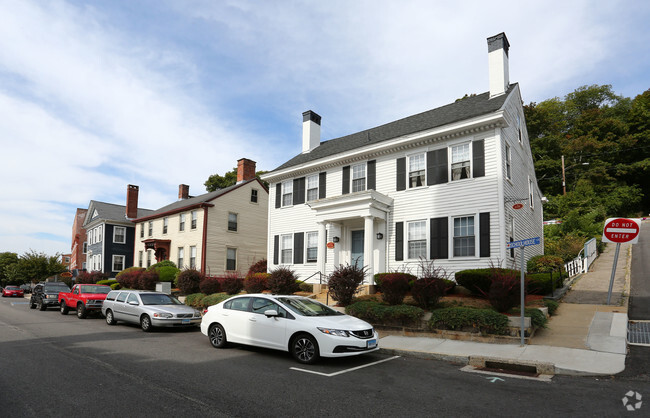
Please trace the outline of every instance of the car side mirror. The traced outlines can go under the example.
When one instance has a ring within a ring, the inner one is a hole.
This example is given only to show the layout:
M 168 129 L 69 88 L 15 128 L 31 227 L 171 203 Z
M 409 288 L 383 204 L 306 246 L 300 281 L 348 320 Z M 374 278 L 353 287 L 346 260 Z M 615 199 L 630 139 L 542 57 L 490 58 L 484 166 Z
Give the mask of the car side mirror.
M 131 301 L 127 303 L 130 305 L 137 306 L 140 304 L 136 301 Z
M 277 311 L 273 309 L 269 310 L 266 310 L 264 313 L 265 316 L 268 317 L 278 317 L 279 315 Z

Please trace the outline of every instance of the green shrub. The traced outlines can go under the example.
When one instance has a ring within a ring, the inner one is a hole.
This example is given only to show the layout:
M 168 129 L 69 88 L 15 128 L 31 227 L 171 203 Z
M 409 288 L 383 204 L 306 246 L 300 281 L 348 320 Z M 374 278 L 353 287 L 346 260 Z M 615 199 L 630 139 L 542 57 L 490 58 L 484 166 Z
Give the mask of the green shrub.
M 508 317 L 491 309 L 480 309 L 460 307 L 451 307 L 432 311 L 432 315 L 428 325 L 430 329 L 462 330 L 472 330 L 476 332 L 502 335 L 508 333 Z
M 556 311 L 559 307 L 559 303 L 553 300 L 551 300 L 545 299 L 544 302 L 545 305 L 548 309 L 549 315 L 552 316 L 554 315 Z
M 405 273 L 391 273 L 381 277 L 381 283 L 382 297 L 384 301 L 391 305 L 397 305 L 402 304 L 407 292 L 411 289 L 409 283 L 412 275 Z
M 295 272 L 287 267 L 281 266 L 272 271 L 270 276 L 267 280 L 268 289 L 274 294 L 285 295 L 291 295 L 299 290 L 299 285 L 297 284 Z
M 114 283 L 110 285 L 111 289 L 114 290 L 118 290 L 122 288 L 122 287 L 120 283 Z
M 551 273 L 534 273 L 526 275 L 528 293 L 544 295 L 551 294 L 553 290 L 553 281 L 555 281 L 555 289 L 562 288 L 564 279 L 558 272 L 554 272 L 551 279 Z
M 495 268 L 490 271 L 490 278 L 491 282 L 489 291 L 485 295 L 488 299 L 491 305 L 499 312 L 506 312 L 520 303 L 521 296 L 521 278 L 516 275 L 517 271 Z
M 203 307 L 202 301 L 206 296 L 206 294 L 202 293 L 194 293 L 186 296 L 185 303 L 186 305 L 191 306 L 197 308 Z
M 260 293 L 267 289 L 268 285 L 268 280 L 271 274 L 264 272 L 250 273 L 244 280 L 244 290 L 248 293 Z
M 107 279 L 105 280 L 101 280 L 96 283 L 96 284 L 101 285 L 107 285 L 111 286 L 113 284 L 117 283 L 117 280 L 115 279 Z
M 561 257 L 550 255 L 538 255 L 530 258 L 527 263 L 527 272 L 542 272 L 557 271 L 561 271 L 564 263 Z
M 392 271 L 394 272 L 378 273 L 374 275 L 375 284 L 377 287 L 378 291 L 381 291 L 381 284 L 384 277 L 397 273 L 404 275 L 407 277 L 409 282 L 413 281 L 418 279 L 418 277 L 409 273 L 397 271 Z
M 359 291 L 359 287 L 363 282 L 365 275 L 365 269 L 357 266 L 356 264 L 348 265 L 339 265 L 328 278 L 328 289 L 332 299 L 336 301 L 343 306 L 347 306 L 351 303 L 353 298 Z
M 156 271 L 158 274 L 158 282 L 173 282 L 177 275 L 179 274 L 180 270 L 173 266 L 163 266 L 151 271 Z
M 145 272 L 144 268 L 135 267 L 131 267 L 124 270 L 117 274 L 116 279 L 119 284 L 124 288 L 129 289 L 135 289 L 139 287 L 139 279 L 141 275 Z
M 407 305 L 396 305 L 392 306 L 373 300 L 365 300 L 353 303 L 346 307 L 346 313 L 374 324 L 381 325 L 401 325 L 405 326 L 412 325 L 416 325 L 420 321 L 424 314 L 424 310 L 418 307 Z
M 411 291 L 413 298 L 418 306 L 426 310 L 437 305 L 440 299 L 447 292 L 448 285 L 443 279 L 437 278 L 422 278 L 412 282 Z
M 488 293 L 491 285 L 492 279 L 491 281 L 492 270 L 498 270 L 504 273 L 509 273 L 520 274 L 518 270 L 514 270 L 497 268 L 486 268 L 482 269 L 475 269 L 463 270 L 455 273 L 455 280 L 457 284 L 462 286 L 469 290 L 476 295 L 484 295 Z
M 215 277 L 205 277 L 200 283 L 199 287 L 201 292 L 205 294 L 210 294 L 217 293 L 221 292 L 221 287 L 219 279 Z
M 540 328 L 545 328 L 548 320 L 546 316 L 543 312 L 536 308 L 525 308 L 524 315 L 527 317 L 531 317 L 531 323 L 533 327 Z
M 177 268 L 176 264 L 173 261 L 169 260 L 164 260 L 154 264 L 147 268 L 147 271 L 150 271 L 157 270 L 163 267 L 172 267 Z
M 207 296 L 202 299 L 202 301 L 203 307 L 207 307 L 215 305 L 225 300 L 226 300 L 233 296 L 225 293 L 216 293 Z
M 182 293 L 188 295 L 194 293 L 199 293 L 200 289 L 200 283 L 205 276 L 199 271 L 192 269 L 187 269 L 180 272 L 176 278 L 176 285 Z
M 300 291 L 309 293 L 313 293 L 313 284 L 301 282 L 299 285 Z

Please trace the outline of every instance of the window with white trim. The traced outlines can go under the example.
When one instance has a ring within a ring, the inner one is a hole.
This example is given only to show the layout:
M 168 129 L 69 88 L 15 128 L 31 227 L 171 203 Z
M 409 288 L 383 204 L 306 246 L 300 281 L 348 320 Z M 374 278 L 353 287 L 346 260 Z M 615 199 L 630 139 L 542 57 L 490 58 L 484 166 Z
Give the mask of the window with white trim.
M 534 190 L 533 185 L 532 179 L 528 178 L 529 188 L 529 200 L 530 208 L 533 209 L 534 209 L 533 190 Z
M 511 179 L 511 151 L 510 147 L 507 143 L 505 146 L 505 150 L 506 156 L 505 154 L 506 160 L 506 177 L 507 179 Z
M 87 242 L 84 242 L 82 246 L 82 253 L 85 254 L 87 253 L 87 244 L 88 246 Z
M 471 256 L 475 256 L 475 239 L 474 216 L 464 216 L 462 217 L 457 217 L 453 219 L 454 226 L 453 227 L 453 253 L 455 257 Z
M 192 210 L 194 211 L 191 211 L 191 229 L 194 230 L 198 227 L 197 226 L 198 214 L 196 210 Z
M 196 246 L 190 246 L 190 269 L 196 269 L 196 263 L 197 251 Z
M 521 121 L 521 116 L 517 112 L 516 120 L 518 135 L 518 140 L 521 144 L 522 140 L 522 136 Z
M 177 266 L 179 269 L 183 269 L 184 267 L 184 247 L 179 247 L 178 249 L 178 253 L 177 262 L 178 260 Z
M 143 265 L 143 251 L 139 251 L 138 261 L 138 265 L 141 269 Z
M 318 254 L 318 232 L 307 232 L 306 259 L 307 262 L 316 262 Z
M 185 223 L 186 215 L 185 213 L 181 213 L 179 216 L 179 231 L 184 231 L 185 229 Z
M 236 260 L 237 252 L 236 248 L 227 248 L 226 266 L 226 270 L 232 271 L 236 270 Z
M 352 192 L 362 191 L 366 190 L 366 165 L 364 162 L 363 164 L 359 164 L 352 166 Z
M 292 236 L 291 234 L 281 235 L 281 264 L 291 264 L 293 260 L 292 248 L 293 244 Z
M 113 255 L 112 260 L 112 271 L 114 272 L 118 272 L 123 270 L 124 268 L 125 260 L 125 256 L 123 255 Z
M 152 237 L 153 233 L 153 221 L 149 221 L 148 224 L 148 236 L 151 237 Z
M 168 230 L 168 225 L 169 221 L 168 217 L 164 217 L 163 220 L 163 234 L 167 234 Z
M 319 177 L 316 173 L 316 175 L 311 175 L 306 178 L 307 188 L 307 201 L 313 201 L 318 199 L 319 189 L 318 191 L 319 183 Z
M 97 231 L 98 229 L 98 242 L 101 242 L 102 240 L 102 225 L 98 226 Z
M 140 230 L 140 237 L 143 238 L 144 238 L 144 234 L 145 224 L 143 223 L 139 225 L 141 226 Z
M 451 179 L 456 180 L 465 179 L 470 177 L 470 143 L 463 144 L 457 145 L 451 148 L 452 157 L 451 160 Z
M 113 241 L 114 243 L 125 244 L 126 242 L 126 227 L 115 226 L 114 229 L 113 237 Z
M 409 167 L 409 188 L 419 187 L 425 185 L 425 153 L 413 155 L 408 157 Z
M 228 231 L 236 232 L 238 228 L 238 215 L 235 213 L 230 212 L 228 215 Z
M 151 255 L 152 251 L 148 250 L 147 253 L 147 267 L 148 269 L 151 265 Z
M 282 206 L 291 206 L 293 203 L 293 182 L 294 181 L 290 180 L 282 183 Z
M 250 199 L 251 203 L 257 203 L 258 201 L 258 190 L 254 189 L 251 189 L 251 197 Z
M 415 221 L 411 222 L 408 222 L 408 259 L 418 259 L 421 257 L 426 258 L 427 251 L 426 232 L 426 221 Z

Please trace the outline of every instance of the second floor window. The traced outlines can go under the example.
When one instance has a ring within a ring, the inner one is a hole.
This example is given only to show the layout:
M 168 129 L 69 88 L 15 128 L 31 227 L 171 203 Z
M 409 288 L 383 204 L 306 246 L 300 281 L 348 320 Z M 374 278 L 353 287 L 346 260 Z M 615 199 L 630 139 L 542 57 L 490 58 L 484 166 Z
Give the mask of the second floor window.
M 140 237 L 143 238 L 144 238 L 144 234 L 145 224 L 143 223 L 141 224 L 140 233 Z
M 149 221 L 148 226 L 148 235 L 150 238 L 153 234 L 153 221 Z
M 114 233 L 113 242 L 115 243 L 124 244 L 126 241 L 126 228 L 124 227 L 118 227 L 117 225 L 114 229 Z
M 282 183 L 282 206 L 291 206 L 293 203 L 293 183 L 290 179 L 290 181 L 286 181 Z
M 465 179 L 470 177 L 470 144 L 466 143 L 452 147 L 452 155 L 451 174 L 452 180 L 456 180 Z
M 198 214 L 196 210 L 192 211 L 191 212 L 191 229 L 193 230 L 197 228 L 197 224 Z
M 236 260 L 237 250 L 234 248 L 227 248 L 226 270 L 233 271 L 231 270 L 236 270 Z
M 359 164 L 352 167 L 352 192 L 363 191 L 366 189 L 366 164 Z
M 319 185 L 319 175 L 313 175 L 306 178 L 307 185 L 307 201 L 312 201 L 318 199 L 319 191 L 318 189 Z
M 167 217 L 163 218 L 163 234 L 167 234 L 168 228 L 168 221 L 169 221 Z
M 87 253 L 87 242 L 84 242 L 83 245 L 82 253 L 85 254 Z
M 180 214 L 179 219 L 179 231 L 184 231 L 185 229 L 185 222 L 186 214 L 182 213 L 184 214 Z
M 234 213 L 229 213 L 228 216 L 228 231 L 237 231 L 238 216 Z
M 506 144 L 505 150 L 506 154 L 506 177 L 507 179 L 511 179 L 511 151 L 510 146 Z
M 258 201 L 258 192 L 256 189 L 252 189 L 251 192 L 251 200 L 250 198 L 251 203 L 257 203 Z
M 409 188 L 412 188 L 422 186 L 425 184 L 425 154 L 418 154 L 416 155 L 409 156 Z

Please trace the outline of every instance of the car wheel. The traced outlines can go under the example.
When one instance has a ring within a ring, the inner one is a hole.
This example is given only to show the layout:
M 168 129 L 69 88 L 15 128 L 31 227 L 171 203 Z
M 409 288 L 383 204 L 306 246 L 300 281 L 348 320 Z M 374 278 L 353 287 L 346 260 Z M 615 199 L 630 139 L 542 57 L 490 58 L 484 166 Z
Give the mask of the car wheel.
M 208 334 L 211 345 L 215 348 L 224 348 L 227 344 L 227 340 L 225 331 L 223 327 L 219 324 L 212 324 L 209 329 Z
M 106 323 L 109 325 L 115 325 L 117 322 L 114 318 L 113 312 L 110 309 L 106 311 Z
M 64 301 L 61 301 L 60 308 L 60 313 L 63 315 L 67 315 L 69 311 L 69 309 L 67 305 Z
M 85 319 L 87 316 L 87 311 L 84 305 L 82 304 L 78 304 L 77 309 L 77 317 L 80 319 Z
M 297 361 L 303 364 L 312 364 L 318 360 L 319 356 L 319 349 L 315 338 L 308 334 L 300 334 L 293 339 L 290 347 L 291 353 Z
M 36 308 L 36 304 L 32 301 L 30 299 L 30 309 L 34 309 Z
M 45 311 L 47 307 L 47 306 L 43 304 L 42 300 L 38 302 L 38 309 L 41 311 Z
M 143 315 L 140 320 L 141 329 L 145 332 L 151 332 L 153 328 L 150 317 L 147 315 Z

